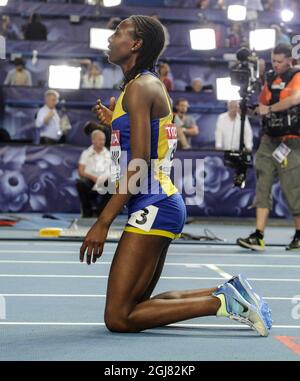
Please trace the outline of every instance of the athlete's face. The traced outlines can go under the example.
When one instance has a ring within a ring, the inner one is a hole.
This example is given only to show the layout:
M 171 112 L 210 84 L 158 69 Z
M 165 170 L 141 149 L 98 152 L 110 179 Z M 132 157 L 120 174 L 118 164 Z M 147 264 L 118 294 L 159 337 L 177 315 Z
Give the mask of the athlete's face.
M 283 54 L 272 54 L 272 63 L 274 71 L 279 75 L 284 73 L 289 69 L 290 69 L 292 62 L 292 58 L 287 57 Z
M 131 57 L 135 50 L 136 44 L 136 40 L 133 39 L 135 29 L 134 25 L 130 19 L 126 19 L 120 23 L 117 27 L 114 33 L 108 40 L 109 42 L 108 59 L 110 63 L 121 64 L 127 61 Z

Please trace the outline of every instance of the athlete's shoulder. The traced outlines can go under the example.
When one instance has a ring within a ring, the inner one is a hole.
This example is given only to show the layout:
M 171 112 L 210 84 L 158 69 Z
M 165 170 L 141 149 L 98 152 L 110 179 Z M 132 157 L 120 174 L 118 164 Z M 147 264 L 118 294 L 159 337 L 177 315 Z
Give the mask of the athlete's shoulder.
M 154 75 L 149 75 L 145 74 L 145 75 L 140 76 L 128 84 L 126 91 L 126 98 L 129 97 L 144 97 L 148 99 L 153 99 L 157 94 L 157 90 L 156 83 L 159 83 L 159 79 L 153 76 Z

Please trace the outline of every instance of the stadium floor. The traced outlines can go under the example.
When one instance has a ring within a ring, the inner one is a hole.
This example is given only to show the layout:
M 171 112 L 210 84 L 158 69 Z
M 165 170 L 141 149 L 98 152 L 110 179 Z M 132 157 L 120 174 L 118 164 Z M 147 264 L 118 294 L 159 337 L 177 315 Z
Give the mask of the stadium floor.
M 148 330 L 138 334 L 126 334 L 110 333 L 103 324 L 103 312 L 108 271 L 116 246 L 116 242 L 108 242 L 101 260 L 95 266 L 87 266 L 78 262 L 80 242 L 69 240 L 6 240 L 2 230 L 0 237 L 0 302 L 3 306 L 0 310 L 0 360 L 99 360 L 103 361 L 180 360 L 216 361 L 281 360 L 300 361 L 300 252 L 285 252 L 284 247 L 274 243 L 263 253 L 245 251 L 229 242 L 221 244 L 184 242 L 172 244 L 168 255 L 163 273 L 154 293 L 170 290 L 179 290 L 210 287 L 220 284 L 231 275 L 243 272 L 253 284 L 257 292 L 266 298 L 272 310 L 274 325 L 268 338 L 260 337 L 248 327 L 225 318 L 207 317 L 194 319 L 162 328 Z M 215 231 L 226 237 L 226 225 L 214 225 Z M 282 228 L 282 236 L 288 237 L 293 234 L 291 228 Z M 243 233 L 247 227 L 237 226 L 233 231 Z

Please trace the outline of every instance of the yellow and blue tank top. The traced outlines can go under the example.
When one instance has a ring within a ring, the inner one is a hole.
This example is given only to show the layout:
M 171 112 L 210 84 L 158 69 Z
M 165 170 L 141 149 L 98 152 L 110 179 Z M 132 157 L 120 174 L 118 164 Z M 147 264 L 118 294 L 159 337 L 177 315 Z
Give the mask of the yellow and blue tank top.
M 138 194 L 132 195 L 127 206 L 130 214 L 135 212 L 177 193 L 177 189 L 173 184 L 170 178 L 173 157 L 177 147 L 177 133 L 176 126 L 172 123 L 173 119 L 173 114 L 169 99 L 163 85 L 162 85 L 169 107 L 169 114 L 162 118 L 151 119 L 151 166 L 148 170 L 148 174 L 147 178 L 141 186 Z M 124 90 L 120 95 L 118 99 L 113 113 L 112 122 L 111 153 L 111 180 L 117 184 L 126 171 L 128 164 L 131 159 L 130 138 L 130 121 L 129 114 L 123 109 L 122 104 L 123 99 L 126 92 L 127 85 Z M 135 79 L 142 75 L 150 74 L 156 75 L 148 71 L 144 71 L 136 76 Z

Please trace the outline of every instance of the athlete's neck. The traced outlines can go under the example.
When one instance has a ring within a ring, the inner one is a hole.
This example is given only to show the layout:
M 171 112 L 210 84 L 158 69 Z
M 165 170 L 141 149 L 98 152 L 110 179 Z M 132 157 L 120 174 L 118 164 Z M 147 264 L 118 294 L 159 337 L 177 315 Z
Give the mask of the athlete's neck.
M 137 59 L 136 55 L 132 55 L 126 62 L 120 65 L 120 66 L 122 70 L 124 75 L 134 68 L 136 64 L 136 59 Z

